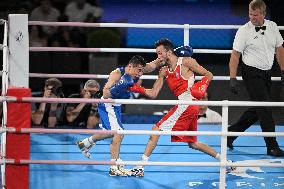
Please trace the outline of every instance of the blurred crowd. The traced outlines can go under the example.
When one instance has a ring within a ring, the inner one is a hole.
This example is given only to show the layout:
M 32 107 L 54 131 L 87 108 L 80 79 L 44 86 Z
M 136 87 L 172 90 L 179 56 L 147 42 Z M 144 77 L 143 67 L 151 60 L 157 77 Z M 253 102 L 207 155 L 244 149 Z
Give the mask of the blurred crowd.
M 10 0 L 10 2 L 4 1 L 0 1 L 0 18 L 7 19 L 7 15 L 12 14 L 28 14 L 30 22 L 31 21 L 64 22 L 84 22 L 93 23 L 102 22 L 102 18 L 104 11 L 98 0 Z M 29 25 L 29 47 L 53 47 L 94 48 L 119 47 L 121 38 L 120 30 L 116 30 L 112 28 L 78 27 L 58 26 L 60 27 L 50 26 Z M 77 52 L 30 52 L 29 57 L 30 73 L 56 73 L 65 74 L 90 73 L 103 74 L 105 73 L 100 73 L 99 65 L 97 62 L 95 69 L 92 63 L 93 57 L 100 56 L 99 53 Z M 67 83 L 64 85 L 66 94 L 70 95 L 78 85 L 77 81 Z M 30 86 L 33 91 L 38 91 L 39 87 L 43 80 L 39 79 L 40 80 L 31 79 Z M 116 64 L 112 65 L 116 67 Z
M 29 12 L 26 10 L 29 15 L 29 20 L 31 21 L 68 22 L 98 22 L 101 18 L 103 12 L 102 8 L 98 7 L 96 1 L 90 1 L 90 3 L 85 0 L 61 1 L 43 0 L 39 0 L 38 6 L 33 9 Z M 62 47 L 86 47 L 86 34 L 87 30 L 83 29 L 68 27 L 64 27 L 32 26 L 29 31 L 30 37 L 30 46 L 37 47 L 43 46 Z
M 103 14 L 103 9 L 99 5 L 99 3 L 95 0 L 37 0 L 27 1 L 29 0 L 18 1 L 12 0 L 9 4 L 1 6 L 7 7 L 7 10 L 0 11 L 1 18 L 5 18 L 9 14 L 28 14 L 30 21 L 67 22 L 99 22 Z M 82 47 L 86 46 L 86 37 L 88 30 L 69 27 L 62 27 L 34 26 L 29 27 L 30 46 L 35 47 L 53 46 L 54 47 L 62 46 L 67 47 Z

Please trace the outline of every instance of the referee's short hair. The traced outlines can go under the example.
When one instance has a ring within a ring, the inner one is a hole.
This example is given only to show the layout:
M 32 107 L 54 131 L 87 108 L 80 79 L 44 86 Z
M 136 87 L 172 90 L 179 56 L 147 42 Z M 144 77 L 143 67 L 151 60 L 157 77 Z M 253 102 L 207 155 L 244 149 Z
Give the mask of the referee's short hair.
M 262 0 L 252 0 L 249 5 L 249 7 L 253 10 L 260 9 L 264 15 L 265 13 L 266 15 L 266 5 L 264 1 Z

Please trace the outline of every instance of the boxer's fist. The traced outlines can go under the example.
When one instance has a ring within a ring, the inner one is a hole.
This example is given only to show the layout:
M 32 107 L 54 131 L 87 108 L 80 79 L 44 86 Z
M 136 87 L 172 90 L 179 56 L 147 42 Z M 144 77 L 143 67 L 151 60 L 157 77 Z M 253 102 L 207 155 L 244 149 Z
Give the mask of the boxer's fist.
M 146 93 L 146 89 L 144 87 L 137 85 L 139 84 L 135 84 L 127 89 L 130 91 L 136 93 L 145 94 Z
M 204 77 L 201 80 L 192 85 L 192 87 L 190 89 L 191 94 L 194 98 L 198 99 L 202 99 L 204 96 L 209 85 L 209 81 L 210 82 L 208 78 Z
M 113 99 L 114 98 L 120 99 L 121 98 L 120 95 L 124 96 L 123 92 L 124 93 L 126 93 L 129 87 L 134 85 L 134 81 L 133 80 L 129 74 L 124 74 L 121 78 L 114 86 L 110 88 L 110 92 Z

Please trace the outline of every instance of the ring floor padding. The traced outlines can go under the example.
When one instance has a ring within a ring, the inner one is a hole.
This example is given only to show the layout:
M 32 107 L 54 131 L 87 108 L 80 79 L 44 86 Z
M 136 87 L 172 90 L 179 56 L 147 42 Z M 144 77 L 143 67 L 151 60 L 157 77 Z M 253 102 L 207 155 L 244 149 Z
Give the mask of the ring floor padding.
M 30 168 L 30 189 L 60 189 L 64 188 L 73 189 L 141 189 L 200 189 L 218 188 L 219 174 L 219 167 L 184 167 L 162 166 L 149 166 L 145 167 L 145 177 L 141 178 L 131 177 L 112 177 L 108 176 L 109 166 L 95 165 L 55 165 L 33 164 Z M 276 158 L 266 155 L 266 149 L 263 137 L 243 137 L 238 138 L 234 144 L 236 148 L 232 151 L 228 151 L 228 158 L 237 162 L 251 162 L 256 163 L 261 162 L 282 163 L 283 167 L 278 168 L 264 167 L 251 167 L 239 168 L 239 172 L 232 174 L 227 174 L 226 178 L 227 184 L 227 188 L 231 189 L 238 188 L 244 189 L 248 188 L 261 189 L 265 188 L 274 189 L 284 188 L 284 158 Z M 76 141 L 84 138 L 89 135 L 71 134 L 32 134 L 31 139 L 31 159 L 60 160 L 88 160 L 81 153 L 75 144 Z M 216 162 L 216 160 L 205 154 L 195 150 L 189 149 L 185 143 L 172 143 L 169 136 L 161 136 L 157 147 L 151 157 L 149 161 L 161 161 Z M 139 161 L 146 144 L 148 140 L 148 136 L 144 135 L 128 135 L 124 137 L 121 149 L 121 158 L 126 161 Z M 91 150 L 93 160 L 110 160 L 109 147 L 110 139 L 98 142 L 96 146 Z M 220 137 L 216 136 L 199 136 L 199 141 L 209 144 L 218 151 L 220 151 Z M 214 125 L 202 125 L 198 127 L 200 131 L 220 131 L 221 127 Z M 126 129 L 150 130 L 153 125 L 143 125 L 125 125 Z M 278 141 L 283 150 L 284 147 L 284 141 L 283 137 L 278 137 Z M 247 131 L 260 131 L 260 126 L 253 126 Z M 284 132 L 284 127 L 277 126 L 277 131 Z M 125 168 L 130 168 L 133 166 L 128 166 Z

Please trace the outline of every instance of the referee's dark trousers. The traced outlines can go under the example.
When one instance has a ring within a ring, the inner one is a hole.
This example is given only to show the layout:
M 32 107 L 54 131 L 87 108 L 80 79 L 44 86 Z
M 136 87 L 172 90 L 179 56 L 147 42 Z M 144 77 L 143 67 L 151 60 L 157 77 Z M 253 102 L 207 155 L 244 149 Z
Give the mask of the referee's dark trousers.
M 271 81 L 271 74 L 270 70 L 266 71 L 261 70 L 254 67 L 248 66 L 243 63 L 241 65 L 242 77 L 249 94 L 250 100 L 253 101 L 270 101 Z M 228 128 L 229 131 L 234 132 L 243 132 L 256 122 L 259 121 L 261 128 L 263 132 L 275 132 L 275 123 L 272 115 L 272 111 L 270 107 L 252 107 L 245 111 L 237 122 Z M 268 150 L 279 147 L 275 137 L 264 137 L 265 142 Z M 228 137 L 228 140 L 234 141 L 237 137 Z

